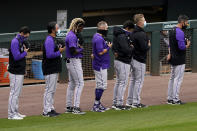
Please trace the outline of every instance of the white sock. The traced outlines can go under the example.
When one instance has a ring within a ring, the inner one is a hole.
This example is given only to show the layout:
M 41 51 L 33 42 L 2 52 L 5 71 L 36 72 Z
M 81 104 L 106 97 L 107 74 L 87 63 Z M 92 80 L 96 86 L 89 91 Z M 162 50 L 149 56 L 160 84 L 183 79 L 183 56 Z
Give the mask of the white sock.
M 95 104 L 100 104 L 98 103 L 100 102 L 95 100 Z

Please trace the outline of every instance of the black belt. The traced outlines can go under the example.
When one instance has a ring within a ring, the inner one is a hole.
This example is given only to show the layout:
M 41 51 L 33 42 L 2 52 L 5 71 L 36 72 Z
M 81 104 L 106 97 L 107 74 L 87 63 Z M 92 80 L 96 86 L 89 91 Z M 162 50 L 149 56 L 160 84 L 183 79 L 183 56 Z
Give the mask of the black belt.
M 66 58 L 64 59 L 66 63 L 70 63 L 70 59 L 72 58 Z M 74 58 L 77 59 L 82 59 L 80 58 Z

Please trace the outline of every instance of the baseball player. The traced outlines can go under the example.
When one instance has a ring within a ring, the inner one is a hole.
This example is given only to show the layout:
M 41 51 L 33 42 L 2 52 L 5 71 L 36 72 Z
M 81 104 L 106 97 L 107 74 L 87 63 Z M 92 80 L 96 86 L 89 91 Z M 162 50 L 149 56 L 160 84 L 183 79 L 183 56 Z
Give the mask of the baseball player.
M 105 108 L 101 103 L 101 101 L 100 101 L 104 91 L 105 90 L 107 89 L 107 70 L 110 66 L 110 58 L 109 51 L 113 44 L 105 40 L 105 37 L 107 37 L 108 30 L 108 26 L 106 22 L 104 21 L 102 21 L 97 24 L 97 32 L 93 37 L 92 41 L 93 55 L 93 67 L 95 75 L 96 84 L 95 95 L 95 101 L 93 106 L 92 111 L 97 112 L 103 112 L 109 109 L 110 108 Z
M 66 42 L 66 63 L 68 71 L 69 77 L 69 82 L 67 90 L 66 103 L 66 113 L 81 114 L 85 114 L 85 112 L 82 112 L 80 108 L 80 99 L 84 85 L 83 73 L 81 60 L 83 56 L 83 48 L 80 41 L 81 41 L 77 36 L 83 30 L 85 23 L 83 19 L 79 18 L 74 18 L 76 19 L 73 19 L 70 25 L 68 34 L 67 35 L 65 40 Z M 73 95 L 74 97 L 74 107 L 73 104 Z
M 178 22 L 177 26 L 170 31 L 169 38 L 169 54 L 167 60 L 168 58 L 170 65 L 171 63 L 171 76 L 169 82 L 168 88 L 168 92 L 167 103 L 170 104 L 185 104 L 180 100 L 179 95 L 181 84 L 183 80 L 185 67 L 186 51 L 186 50 L 190 45 L 190 40 L 186 39 L 182 30 L 182 29 L 186 29 L 188 25 L 188 20 L 189 18 L 185 15 L 180 15 L 178 18 Z
M 43 45 L 43 60 L 42 65 L 43 73 L 45 76 L 45 81 L 46 85 L 44 94 L 43 107 L 44 105 L 43 112 L 43 116 L 48 117 L 54 117 L 59 115 L 60 114 L 56 112 L 54 106 L 53 107 L 54 101 L 54 95 L 56 91 L 56 87 L 58 78 L 58 73 L 60 73 L 62 68 L 61 58 L 61 54 L 65 49 L 66 48 L 61 46 L 63 45 L 57 45 L 59 44 L 55 42 L 56 33 L 58 32 L 59 28 L 58 24 L 55 22 L 50 22 L 47 27 L 48 32 L 48 36 L 47 36 L 44 44 Z
M 24 75 L 26 71 L 26 59 L 27 53 L 29 49 L 25 46 L 24 41 L 29 37 L 30 33 L 30 29 L 26 26 L 25 26 L 23 27 L 22 27 L 16 37 L 12 40 L 9 50 L 9 67 L 8 67 L 10 83 L 10 91 L 8 109 L 8 119 L 17 120 L 21 120 L 26 116 L 19 113 L 18 110 L 18 102 L 19 102 L 18 98 L 20 95 L 22 88 L 24 79 Z
M 146 64 L 147 52 L 149 50 L 150 46 L 150 41 L 147 36 L 143 28 L 146 26 L 146 22 L 143 14 L 138 14 L 134 15 L 134 21 L 136 24 L 132 37 L 134 47 L 133 58 L 131 62 L 131 77 L 130 84 L 129 88 L 127 101 L 126 106 L 130 106 L 133 108 L 139 108 L 148 107 L 140 102 L 140 95 L 142 88 L 143 85 L 146 68 Z
M 120 110 L 129 109 L 131 107 L 127 108 L 123 105 L 124 101 L 124 95 L 128 82 L 130 69 L 130 65 L 132 57 L 132 53 L 134 46 L 133 48 L 131 37 L 131 32 L 132 32 L 134 28 L 134 23 L 133 25 L 132 21 L 128 20 L 123 24 L 123 28 L 118 27 L 114 27 L 113 34 L 114 35 L 113 40 L 113 44 L 112 49 L 114 53 L 115 56 L 114 65 L 116 73 L 116 83 L 114 87 L 114 93 L 112 109 Z

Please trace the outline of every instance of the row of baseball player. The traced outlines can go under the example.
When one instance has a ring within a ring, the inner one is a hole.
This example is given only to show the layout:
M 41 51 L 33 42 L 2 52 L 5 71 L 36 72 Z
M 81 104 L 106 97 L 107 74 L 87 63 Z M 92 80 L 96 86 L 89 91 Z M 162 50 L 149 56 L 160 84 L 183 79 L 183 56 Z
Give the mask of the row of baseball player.
M 107 22 L 103 21 L 98 22 L 97 27 L 97 31 L 94 35 L 92 41 L 92 65 L 95 75 L 96 86 L 95 91 L 95 101 L 92 108 L 92 111 L 97 112 L 104 112 L 110 109 L 105 107 L 101 104 L 101 99 L 104 92 L 107 88 L 107 70 L 110 66 L 110 58 L 109 51 L 111 48 L 115 57 L 114 64 L 116 75 L 116 82 L 114 88 L 114 93 L 112 109 L 119 110 L 129 110 L 132 108 L 141 108 L 148 107 L 140 102 L 140 96 L 143 85 L 146 68 L 146 62 L 147 52 L 151 45 L 150 41 L 143 28 L 146 26 L 146 21 L 143 14 L 136 14 L 133 19 L 134 23 L 130 20 L 125 21 L 122 27 L 114 27 L 113 34 L 113 45 L 107 38 L 108 30 L 108 26 Z M 83 73 L 81 60 L 83 57 L 83 38 L 80 33 L 83 29 L 85 24 L 84 20 L 80 18 L 74 18 L 70 24 L 69 31 L 67 34 L 64 42 L 59 41 L 56 39 L 56 35 L 59 30 L 59 25 L 55 22 L 50 22 L 47 27 L 48 34 L 43 45 L 43 55 L 42 68 L 46 83 L 43 101 L 43 116 L 50 117 L 61 115 L 55 111 L 54 105 L 54 95 L 56 91 L 58 75 L 61 71 L 62 59 L 61 54 L 65 52 L 66 56 L 66 64 L 68 72 L 69 80 L 66 97 L 66 113 L 81 114 L 86 114 L 80 108 L 80 101 L 81 95 L 84 85 Z M 9 50 L 9 69 L 8 67 L 10 82 L 10 92 L 8 108 L 8 119 L 16 120 L 20 120 L 27 116 L 18 113 L 18 100 L 23 84 L 26 65 L 26 58 L 29 48 L 29 44 L 27 40 L 30 34 L 30 30 L 26 25 L 20 29 L 19 33 L 11 42 Z M 169 83 L 167 103 L 170 104 L 183 104 L 179 98 L 179 92 L 184 73 L 186 49 L 190 46 L 190 41 L 185 39 L 184 33 L 181 29 L 186 29 L 188 24 L 188 17 L 184 15 L 180 15 L 178 18 L 178 24 L 170 31 L 169 38 L 169 54 L 167 58 L 171 65 L 171 77 Z M 124 105 L 124 96 L 126 88 L 129 82 L 129 74 L 131 74 L 130 82 L 128 92 L 128 96 L 126 101 L 126 105 Z

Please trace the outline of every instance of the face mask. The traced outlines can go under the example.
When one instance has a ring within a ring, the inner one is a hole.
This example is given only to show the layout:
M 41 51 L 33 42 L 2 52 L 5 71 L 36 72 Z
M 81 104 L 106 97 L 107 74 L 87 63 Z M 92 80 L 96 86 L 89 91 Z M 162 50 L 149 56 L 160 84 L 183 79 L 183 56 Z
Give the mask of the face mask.
M 25 37 L 23 36 L 20 37 L 23 39 L 25 39 Z
M 146 20 L 144 23 L 144 27 L 148 26 L 147 25 Z
M 187 29 L 188 25 L 184 23 L 184 26 L 183 24 L 182 29 Z
M 108 30 L 102 30 L 98 29 L 97 32 L 98 33 L 102 34 L 105 38 L 106 37 L 108 33 Z
M 21 35 L 21 39 L 25 40 L 29 38 L 28 37 L 22 36 Z

